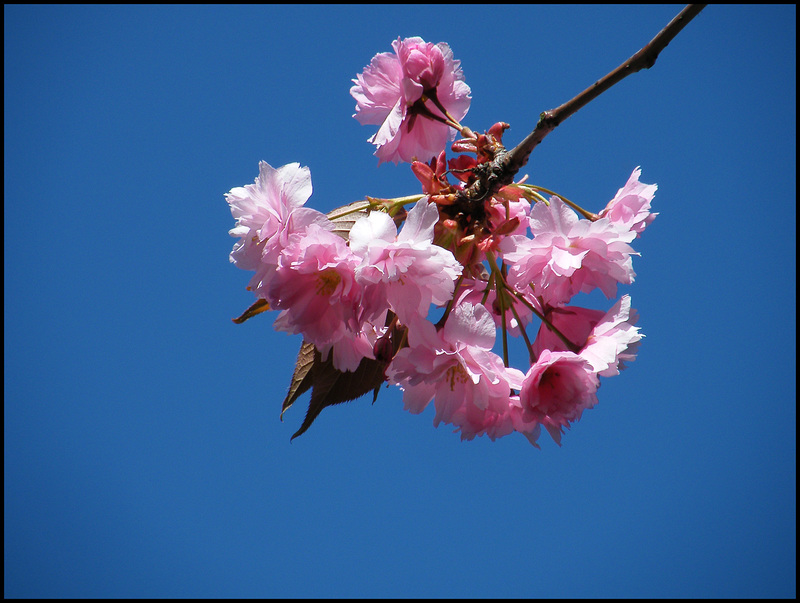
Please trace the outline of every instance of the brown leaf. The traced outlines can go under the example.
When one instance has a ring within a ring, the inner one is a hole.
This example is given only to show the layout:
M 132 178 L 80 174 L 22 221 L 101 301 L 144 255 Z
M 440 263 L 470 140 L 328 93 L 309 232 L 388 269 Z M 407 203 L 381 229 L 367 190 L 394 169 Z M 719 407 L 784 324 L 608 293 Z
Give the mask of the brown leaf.
M 292 440 L 305 432 L 325 407 L 353 400 L 371 391 L 375 391 L 374 397 L 377 398 L 377 392 L 384 381 L 384 372 L 386 363 L 368 358 L 363 359 L 356 370 L 352 372 L 343 372 L 333 367 L 331 351 L 326 361 L 322 361 L 319 352 L 315 350 L 315 359 L 313 369 L 313 386 L 311 398 L 306 416 L 300 428 L 291 438 Z
M 283 414 L 296 400 L 300 396 L 311 387 L 313 378 L 313 368 L 317 355 L 315 346 L 311 343 L 303 341 L 298 354 L 295 368 L 287 395 L 283 402 L 280 416 L 281 422 L 283 419 Z
M 270 309 L 269 303 L 264 299 L 260 298 L 245 311 L 241 316 L 232 319 L 233 323 L 240 324 L 254 316 Z
M 289 392 L 283 404 L 282 414 L 301 395 L 312 387 L 311 398 L 305 419 L 299 430 L 292 436 L 292 440 L 305 432 L 325 407 L 353 400 L 371 391 L 375 403 L 381 386 L 385 380 L 385 369 L 400 347 L 406 345 L 406 328 L 398 326 L 393 313 L 388 312 L 386 324 L 392 327 L 379 341 L 376 347 L 378 359 L 363 358 L 354 372 L 341 372 L 333 366 L 333 352 L 324 362 L 314 345 L 304 341 L 301 347 Z
M 327 214 L 328 219 L 334 223 L 334 227 L 333 232 L 347 241 L 349 240 L 349 232 L 355 222 L 360 218 L 368 215 L 371 204 L 366 200 L 351 203 L 333 210 Z

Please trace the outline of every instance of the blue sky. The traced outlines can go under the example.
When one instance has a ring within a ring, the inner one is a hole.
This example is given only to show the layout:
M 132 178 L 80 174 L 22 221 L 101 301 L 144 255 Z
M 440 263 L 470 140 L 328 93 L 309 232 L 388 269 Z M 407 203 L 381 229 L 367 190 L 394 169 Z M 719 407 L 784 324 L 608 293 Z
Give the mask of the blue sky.
M 300 338 L 272 331 L 270 314 L 237 326 L 230 321 L 253 302 L 246 273 L 229 264 L 232 219 L 223 194 L 256 178 L 259 159 L 276 166 L 296 161 L 310 168 L 315 191 L 308 204 L 324 212 L 367 195 L 389 197 L 420 192 L 408 166 L 378 165 L 366 140 L 374 131 L 352 119 L 351 78 L 400 35 L 450 43 L 474 96 L 465 124 L 480 131 L 501 120 L 511 124 L 504 141 L 513 146 L 534 127 L 538 114 L 571 98 L 646 44 L 682 6 L 339 6 L 4 6 L 4 595 L 16 597 L 794 597 L 796 593 L 796 7 L 790 6 L 709 6 L 668 46 L 652 69 L 633 75 L 567 120 L 535 150 L 525 170 L 532 181 L 599 210 L 640 164 L 643 181 L 660 185 L 653 209 L 661 214 L 636 243 L 636 283 L 619 291 L 631 294 L 646 338 L 630 370 L 602 384 L 598 404 L 555 445 L 545 434 L 537 451 L 520 435 L 462 442 L 449 426 L 432 427 L 432 408 L 419 416 L 404 412 L 398 390 L 325 410 L 307 433 L 289 444 L 305 413 L 306 396 L 278 420 Z

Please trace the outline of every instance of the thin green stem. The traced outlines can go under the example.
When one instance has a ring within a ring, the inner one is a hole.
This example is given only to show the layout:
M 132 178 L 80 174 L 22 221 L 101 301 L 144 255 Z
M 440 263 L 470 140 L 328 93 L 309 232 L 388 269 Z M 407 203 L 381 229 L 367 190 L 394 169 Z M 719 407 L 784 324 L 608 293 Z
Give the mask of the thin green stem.
M 505 289 L 532 311 L 548 328 L 555 333 L 570 351 L 578 353 L 581 348 L 572 342 L 529 302 L 525 299 L 523 295 L 512 288 L 506 283 L 493 255 L 487 251 L 486 256 L 489 262 L 499 281 Z
M 538 192 L 540 191 L 559 198 L 576 211 L 591 221 L 596 221 L 600 217 L 596 214 L 588 211 L 582 208 L 562 195 L 559 194 L 540 186 L 527 184 L 520 184 L 519 186 L 526 188 L 532 191 Z
M 400 208 L 408 204 L 415 203 L 424 197 L 429 196 L 424 194 L 417 194 L 408 196 L 386 199 L 367 196 L 366 199 L 369 203 L 371 209 L 385 208 L 391 216 Z M 360 210 L 357 208 L 346 213 L 354 213 Z
M 485 307 L 491 289 L 495 287 L 495 280 L 494 273 L 490 273 L 486 288 L 484 290 L 481 302 Z
M 525 305 L 555 334 L 556 334 L 569 350 L 577 354 L 581 348 L 570 340 L 557 328 L 541 313 L 529 302 L 526 300 L 522 294 L 516 291 L 512 290 L 512 293 Z
M 515 185 L 522 188 L 523 193 L 528 200 L 531 200 L 537 203 L 541 202 L 547 205 L 548 203 L 547 199 L 542 195 L 538 192 L 530 188 L 525 188 L 520 185 Z
M 459 290 L 463 282 L 464 276 L 463 270 L 455 283 L 453 295 L 446 305 L 442 316 L 436 325 L 438 329 L 444 325 L 449 315 L 458 296 Z
M 528 350 L 530 362 L 533 364 L 535 360 L 533 349 L 532 345 L 527 335 L 526 329 L 523 327 L 522 322 L 514 304 L 510 304 L 510 308 L 517 322 L 521 335 L 525 342 L 526 346 Z
M 495 292 L 500 310 L 501 318 L 501 326 L 504 366 L 509 367 L 508 342 L 506 320 L 506 308 L 505 304 L 506 300 L 502 287 L 503 280 L 501 271 L 499 275 L 500 278 L 495 278 Z M 494 271 L 494 266 L 497 264 L 493 264 L 493 273 Z

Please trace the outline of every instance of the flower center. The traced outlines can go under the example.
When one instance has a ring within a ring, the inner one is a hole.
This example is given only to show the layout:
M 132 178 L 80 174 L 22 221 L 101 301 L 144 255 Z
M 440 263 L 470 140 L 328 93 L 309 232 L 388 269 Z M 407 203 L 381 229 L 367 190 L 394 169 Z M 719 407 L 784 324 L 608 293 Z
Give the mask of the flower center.
M 449 382 L 451 391 L 454 391 L 456 383 L 463 384 L 471 380 L 465 369 L 461 364 L 456 364 L 447 369 L 445 375 L 445 379 Z
M 341 276 L 338 272 L 331 268 L 322 271 L 318 276 L 317 281 L 316 295 L 330 296 L 335 292 L 341 281 Z

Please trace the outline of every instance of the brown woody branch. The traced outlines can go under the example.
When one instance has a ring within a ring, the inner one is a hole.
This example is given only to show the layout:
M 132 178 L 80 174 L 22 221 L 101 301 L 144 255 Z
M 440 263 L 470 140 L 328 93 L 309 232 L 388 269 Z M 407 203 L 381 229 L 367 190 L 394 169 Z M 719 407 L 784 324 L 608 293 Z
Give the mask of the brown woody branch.
M 510 151 L 500 150 L 474 183 L 459 194 L 467 202 L 479 202 L 494 195 L 501 187 L 512 183 L 517 173 L 527 162 L 531 152 L 549 133 L 574 113 L 627 76 L 654 65 L 659 54 L 686 25 L 705 8 L 705 4 L 687 5 L 676 17 L 643 48 L 611 72 L 572 99 L 558 107 L 541 113 L 537 126 L 526 138 Z

